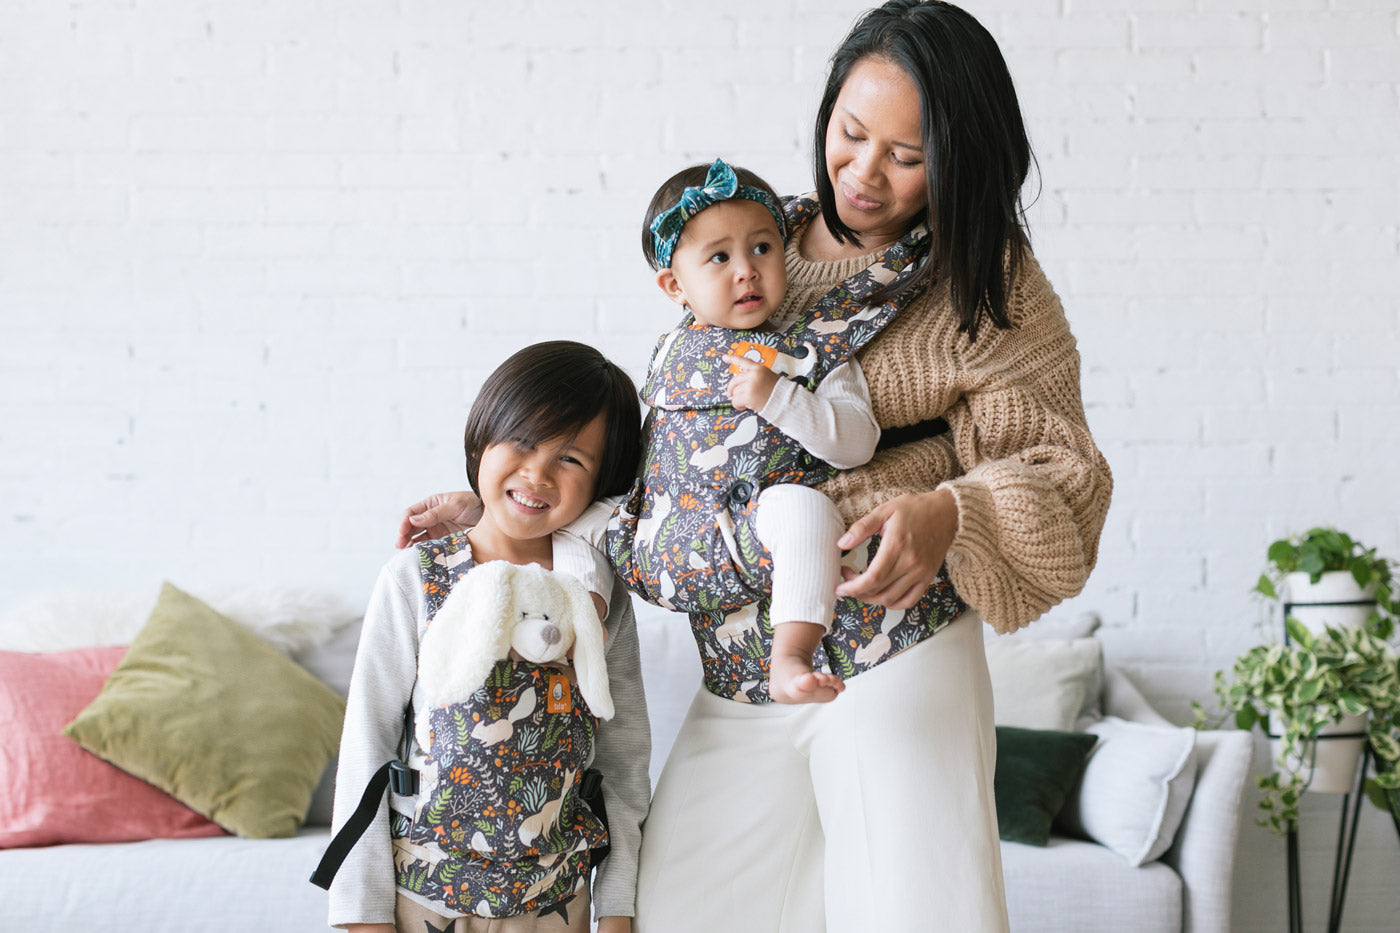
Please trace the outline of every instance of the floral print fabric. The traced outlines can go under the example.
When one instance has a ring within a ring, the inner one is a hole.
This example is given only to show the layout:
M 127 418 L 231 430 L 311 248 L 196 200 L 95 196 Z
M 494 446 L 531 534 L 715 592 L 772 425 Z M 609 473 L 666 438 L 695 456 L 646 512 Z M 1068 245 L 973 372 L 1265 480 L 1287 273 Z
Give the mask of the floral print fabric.
M 647 454 L 640 478 L 619 508 L 607 537 L 608 554 L 627 586 L 654 604 L 688 613 L 701 655 L 706 688 L 722 697 L 765 703 L 772 629 L 767 617 L 772 561 L 753 528 L 759 492 L 778 483 L 818 484 L 835 472 L 752 411 L 735 411 L 724 392 L 730 374 L 722 354 L 750 355 L 811 390 L 834 368 L 848 361 L 899 312 L 900 303 L 867 304 L 873 293 L 912 272 L 927 254 L 928 230 L 921 225 L 881 254 L 871 266 L 839 284 L 783 332 L 732 331 L 699 324 L 689 317 L 657 343 L 642 395 L 651 408 L 646 422 Z M 842 677 L 853 676 L 938 630 L 964 607 L 942 574 L 915 609 L 895 614 L 851 600 L 838 601 L 834 627 L 817 659 Z M 818 206 L 809 198 L 795 198 L 786 204 L 790 226 L 795 228 L 815 216 Z M 879 540 L 857 558 L 863 566 Z
M 569 669 L 508 660 L 497 662 L 484 685 L 465 701 L 416 713 L 429 717 L 431 746 L 415 756 L 421 786 L 410 813 L 395 811 L 391 819 L 397 886 L 450 912 L 487 917 L 504 917 L 534 912 L 565 900 L 587 886 L 590 849 L 606 843 L 606 829 L 583 801 L 578 788 L 591 751 L 596 726 Z M 472 566 L 464 535 L 454 535 L 419 547 L 430 624 L 448 591 Z

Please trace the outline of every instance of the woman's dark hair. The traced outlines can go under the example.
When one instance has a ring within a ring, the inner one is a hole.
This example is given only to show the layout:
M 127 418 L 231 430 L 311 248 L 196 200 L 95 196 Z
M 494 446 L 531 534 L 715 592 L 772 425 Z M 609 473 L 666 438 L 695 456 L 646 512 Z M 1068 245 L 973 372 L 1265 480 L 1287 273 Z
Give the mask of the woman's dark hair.
M 837 241 L 861 244 L 856 234 L 839 219 L 825 153 L 827 131 L 839 93 L 856 63 L 871 57 L 887 59 L 906 71 L 919 90 L 925 170 L 929 195 L 932 258 L 904 283 L 875 297 L 884 301 L 933 281 L 946 279 L 960 329 L 973 337 L 985 316 L 1002 329 L 1011 326 L 1007 312 L 1007 284 L 1015 279 L 1029 237 L 1020 193 L 1033 158 L 1011 77 L 995 40 L 969 13 L 949 3 L 892 0 L 862 16 L 834 54 L 815 125 L 815 179 L 824 222 Z
M 471 408 L 464 433 L 467 475 L 473 491 L 478 493 L 478 473 L 483 452 L 493 444 L 511 440 L 530 447 L 543 440 L 559 436 L 572 437 L 601 412 L 606 423 L 603 454 L 594 497 L 621 494 L 633 484 L 641 454 L 641 414 L 636 387 L 626 373 L 591 346 L 572 341 L 558 340 L 530 345 L 511 356 L 487 378 Z
M 649 265 L 654 271 L 662 268 L 656 255 L 651 225 L 657 216 L 675 205 L 686 187 L 704 187 L 711 163 L 691 166 L 678 172 L 663 183 L 653 196 L 646 211 L 641 234 L 642 250 Z M 755 187 L 769 195 L 780 208 L 783 201 L 766 181 L 751 171 L 737 166 L 732 166 L 740 184 Z

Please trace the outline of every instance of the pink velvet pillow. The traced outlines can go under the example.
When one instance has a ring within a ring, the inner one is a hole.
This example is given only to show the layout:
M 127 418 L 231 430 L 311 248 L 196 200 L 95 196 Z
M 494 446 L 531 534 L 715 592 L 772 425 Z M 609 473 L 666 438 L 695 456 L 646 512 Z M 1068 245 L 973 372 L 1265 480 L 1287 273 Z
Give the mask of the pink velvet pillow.
M 62 734 L 63 727 L 96 698 L 105 681 L 127 650 L 117 645 L 45 654 L 0 651 L 0 848 L 219 835 L 223 830 L 159 789 L 101 760 Z

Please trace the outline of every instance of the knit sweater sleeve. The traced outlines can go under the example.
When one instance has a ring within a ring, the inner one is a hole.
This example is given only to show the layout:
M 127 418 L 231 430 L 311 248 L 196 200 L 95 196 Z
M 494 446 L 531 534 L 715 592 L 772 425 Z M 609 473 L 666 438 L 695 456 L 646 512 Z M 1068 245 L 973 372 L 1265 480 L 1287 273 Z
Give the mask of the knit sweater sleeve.
M 958 505 L 959 525 L 947 557 L 949 573 L 957 592 L 999 632 L 1015 631 L 1082 589 L 1094 564 L 1112 489 L 1111 471 L 1088 431 L 1081 400 L 1079 356 L 1061 306 L 1034 257 L 1028 252 L 1009 299 L 1010 329 L 984 325 L 975 342 L 956 332 L 944 315 L 928 324 L 933 367 L 948 371 L 954 384 L 944 416 L 951 430 L 945 435 L 883 452 L 862 471 L 843 476 L 848 509 L 858 515 L 897 495 L 943 487 L 951 491 Z

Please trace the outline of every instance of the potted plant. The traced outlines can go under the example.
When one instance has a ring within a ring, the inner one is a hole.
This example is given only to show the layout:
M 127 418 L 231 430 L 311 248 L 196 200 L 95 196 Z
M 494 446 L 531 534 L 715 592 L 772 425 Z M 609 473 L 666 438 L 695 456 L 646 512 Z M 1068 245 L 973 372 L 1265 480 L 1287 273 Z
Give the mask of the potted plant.
M 1349 731 L 1363 732 L 1376 757 L 1376 775 L 1365 782 L 1369 799 L 1400 820 L 1400 675 L 1400 659 L 1387 640 L 1394 631 L 1396 607 L 1390 590 L 1392 563 L 1339 531 L 1320 528 L 1270 545 L 1267 566 L 1254 589 L 1269 599 L 1285 601 L 1287 642 L 1257 645 L 1236 659 L 1229 676 L 1217 670 L 1213 686 L 1226 711 L 1216 722 L 1232 713 L 1239 728 L 1267 727 L 1274 736 L 1275 772 L 1260 777 L 1262 824 L 1281 834 L 1296 825 L 1301 792 L 1311 786 L 1318 772 L 1319 736 L 1351 715 L 1357 717 Z M 1193 703 L 1198 728 L 1213 721 L 1199 703 Z M 1353 758 L 1343 787 L 1350 787 L 1355 762 Z M 1300 609 L 1311 615 L 1311 625 L 1299 620 Z M 1338 574 L 1349 577 L 1351 588 L 1344 586 Z
M 1375 548 L 1367 548 L 1344 533 L 1330 528 L 1314 528 L 1304 534 L 1272 542 L 1267 551 L 1267 566 L 1255 585 L 1255 591 L 1268 599 L 1285 602 L 1285 615 L 1297 618 L 1315 632 L 1319 632 L 1328 624 L 1343 626 L 1364 625 L 1380 638 L 1389 639 L 1393 633 L 1400 607 L 1392 591 L 1393 562 L 1377 555 Z

